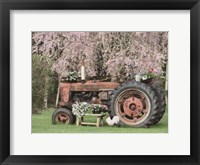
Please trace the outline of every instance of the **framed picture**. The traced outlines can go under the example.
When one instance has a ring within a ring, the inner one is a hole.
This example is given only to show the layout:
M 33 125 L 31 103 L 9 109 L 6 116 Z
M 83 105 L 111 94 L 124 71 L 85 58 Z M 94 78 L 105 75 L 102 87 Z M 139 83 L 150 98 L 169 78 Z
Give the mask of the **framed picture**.
M 0 114 L 1 120 L 1 164 L 46 164 L 50 163 L 57 164 L 61 163 L 70 164 L 147 164 L 151 163 L 170 164 L 199 164 L 199 114 L 198 90 L 199 75 L 198 70 L 199 56 L 199 16 L 200 4 L 199 0 L 191 1 L 144 1 L 123 1 L 119 0 L 113 1 L 63 1 L 45 0 L 41 1 L 21 0 L 2 0 L 0 4 L 1 12 L 0 18 L 1 32 L 0 48 L 1 76 Z M 153 84 L 155 79 L 159 80 L 160 86 Z M 159 87 L 164 87 L 161 91 Z

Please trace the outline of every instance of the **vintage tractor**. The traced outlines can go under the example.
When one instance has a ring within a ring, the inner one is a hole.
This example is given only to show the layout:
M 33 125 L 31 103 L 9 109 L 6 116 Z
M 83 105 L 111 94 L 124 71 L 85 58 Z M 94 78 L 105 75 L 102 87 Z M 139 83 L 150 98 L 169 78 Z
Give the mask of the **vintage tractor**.
M 101 104 L 109 106 L 109 116 L 119 116 L 120 121 L 120 125 L 126 125 L 136 127 L 148 127 L 159 122 L 163 116 L 165 109 L 165 99 L 164 90 L 153 83 L 153 81 L 149 82 L 141 82 L 133 80 L 126 82 L 121 83 L 113 82 L 103 82 L 99 80 L 86 80 L 85 72 L 84 59 L 82 59 L 81 72 L 81 80 L 79 81 L 72 82 L 67 79 L 63 77 L 60 84 L 59 95 L 59 100 L 58 107 L 52 115 L 52 120 L 53 124 L 60 123 L 67 124 L 71 124 L 75 123 L 76 119 L 72 112 L 72 105 L 76 102 L 85 102 L 93 104 Z

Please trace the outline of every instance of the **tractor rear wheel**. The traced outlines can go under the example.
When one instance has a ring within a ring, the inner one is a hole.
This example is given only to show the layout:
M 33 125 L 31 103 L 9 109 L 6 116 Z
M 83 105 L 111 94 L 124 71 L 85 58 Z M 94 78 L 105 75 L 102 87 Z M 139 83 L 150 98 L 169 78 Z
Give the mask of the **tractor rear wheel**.
M 165 112 L 166 106 L 165 93 L 164 89 L 163 89 L 160 87 L 154 84 L 151 84 L 151 88 L 153 89 L 157 96 L 159 101 L 159 111 L 157 117 L 154 121 L 154 124 L 158 123 L 162 118 Z
M 112 96 L 110 105 L 111 113 L 112 116 L 119 116 L 121 125 L 127 125 L 137 127 L 148 127 L 153 124 L 158 117 L 159 119 L 159 100 L 154 91 L 151 87 L 143 83 L 139 82 L 131 81 L 132 82 L 124 83 L 120 86 L 114 91 Z
M 74 124 L 76 119 L 74 115 L 72 114 L 71 110 L 70 110 L 66 108 L 61 107 L 57 109 L 57 111 L 56 109 L 52 115 L 52 123 L 55 124 L 67 124 L 65 125 L 70 124 Z

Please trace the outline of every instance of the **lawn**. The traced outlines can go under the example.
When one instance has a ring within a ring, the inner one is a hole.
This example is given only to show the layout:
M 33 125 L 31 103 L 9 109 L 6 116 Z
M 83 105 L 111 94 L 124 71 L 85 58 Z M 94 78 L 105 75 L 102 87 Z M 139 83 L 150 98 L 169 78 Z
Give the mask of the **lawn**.
M 104 122 L 105 123 L 103 127 L 87 126 L 66 125 L 56 124 L 58 125 L 53 125 L 51 121 L 51 116 L 54 110 L 54 109 L 50 108 L 52 109 L 43 110 L 41 114 L 36 114 L 32 115 L 32 133 L 167 133 L 168 131 L 168 111 L 166 111 L 163 117 L 159 123 L 148 128 L 141 128 L 125 127 L 109 126 Z M 87 121 L 95 121 L 95 119 L 88 117 Z

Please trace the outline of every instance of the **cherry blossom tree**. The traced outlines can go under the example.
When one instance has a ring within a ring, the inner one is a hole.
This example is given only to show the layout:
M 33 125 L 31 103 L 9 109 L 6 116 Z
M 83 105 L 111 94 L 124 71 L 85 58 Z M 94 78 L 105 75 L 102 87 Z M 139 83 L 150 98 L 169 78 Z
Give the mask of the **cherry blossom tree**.
M 134 74 L 142 72 L 148 72 L 149 69 L 153 68 L 155 74 L 162 74 L 163 68 L 167 60 L 168 46 L 168 32 L 35 32 L 32 37 L 33 41 L 33 45 L 32 50 L 33 54 L 38 54 L 45 55 L 51 58 L 54 62 L 52 69 L 60 75 L 70 71 L 79 71 L 80 61 L 81 55 L 86 55 L 86 71 L 88 76 L 91 77 L 99 75 L 105 76 L 109 76 L 113 77 L 119 75 L 124 75 Z

